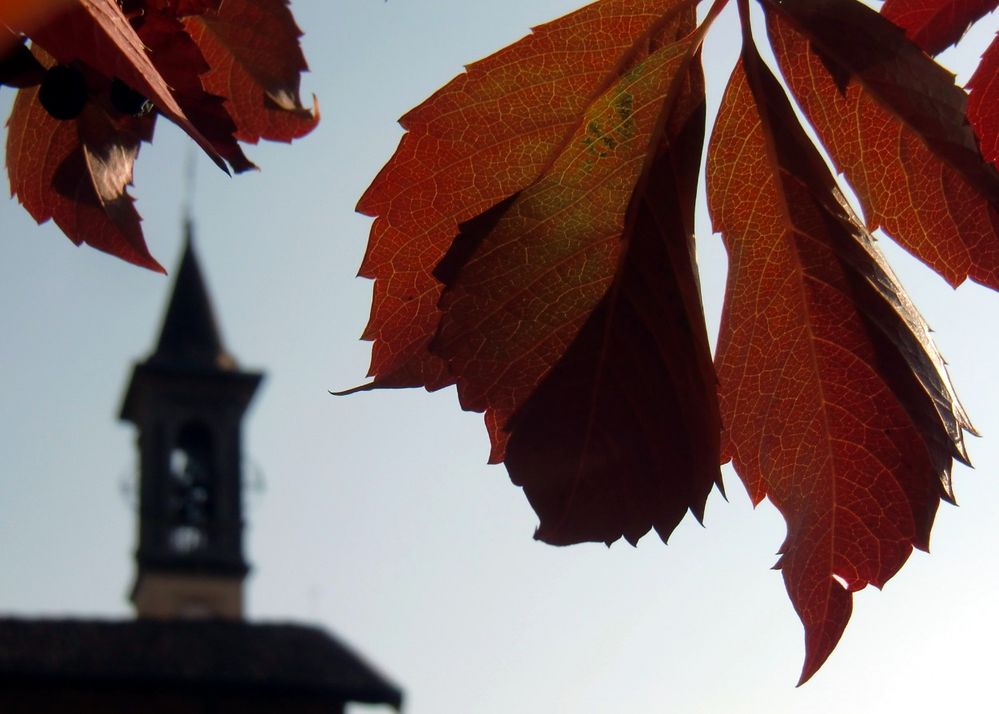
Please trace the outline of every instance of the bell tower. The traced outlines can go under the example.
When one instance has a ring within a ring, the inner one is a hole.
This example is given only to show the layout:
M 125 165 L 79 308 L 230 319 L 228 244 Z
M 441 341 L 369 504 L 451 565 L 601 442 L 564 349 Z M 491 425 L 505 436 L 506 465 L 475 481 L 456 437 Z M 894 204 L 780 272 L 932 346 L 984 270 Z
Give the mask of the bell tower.
M 119 417 L 138 427 L 137 443 L 140 457 L 139 480 L 137 571 L 131 597 L 138 617 L 216 617 L 238 619 L 243 615 L 243 581 L 249 570 L 243 551 L 241 420 L 262 378 L 262 373 L 242 371 L 224 347 L 191 239 L 191 226 L 188 222 L 184 251 L 155 351 L 132 372 Z

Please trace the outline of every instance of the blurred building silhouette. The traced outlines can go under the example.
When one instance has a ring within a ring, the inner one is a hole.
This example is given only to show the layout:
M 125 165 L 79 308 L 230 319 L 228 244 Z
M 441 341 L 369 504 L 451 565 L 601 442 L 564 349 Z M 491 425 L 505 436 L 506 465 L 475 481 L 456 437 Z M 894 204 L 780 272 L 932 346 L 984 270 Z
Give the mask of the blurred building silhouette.
M 138 618 L 124 621 L 0 619 L 0 713 L 58 712 L 116 714 L 255 714 L 272 711 L 290 714 L 338 714 L 350 701 L 401 707 L 401 691 L 335 638 L 317 627 L 297 624 L 260 624 L 243 619 L 243 585 L 249 569 L 243 550 L 241 422 L 263 374 L 241 370 L 221 339 L 206 286 L 192 246 L 189 225 L 187 240 L 155 352 L 134 368 L 123 402 L 121 418 L 137 426 L 140 461 L 136 578 L 130 595 Z

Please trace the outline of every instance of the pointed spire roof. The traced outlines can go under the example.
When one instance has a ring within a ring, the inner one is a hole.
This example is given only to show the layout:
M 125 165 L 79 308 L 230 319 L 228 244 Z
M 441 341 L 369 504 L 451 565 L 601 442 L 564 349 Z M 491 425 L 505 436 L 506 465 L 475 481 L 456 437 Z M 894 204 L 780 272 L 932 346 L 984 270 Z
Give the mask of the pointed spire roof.
M 157 347 L 153 355 L 148 360 L 150 364 L 183 368 L 235 370 L 235 361 L 225 348 L 214 314 L 210 298 L 194 248 L 192 223 L 188 218 L 185 222 L 185 242 L 182 259 L 175 278 L 172 295 L 164 319 Z

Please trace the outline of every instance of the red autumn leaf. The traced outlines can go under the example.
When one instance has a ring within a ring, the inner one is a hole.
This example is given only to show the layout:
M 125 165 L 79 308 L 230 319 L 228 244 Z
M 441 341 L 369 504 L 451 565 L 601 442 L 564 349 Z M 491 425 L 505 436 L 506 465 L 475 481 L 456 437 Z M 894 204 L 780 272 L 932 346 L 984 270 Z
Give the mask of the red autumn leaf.
M 147 9 L 151 8 L 163 13 L 177 17 L 183 17 L 193 15 L 198 15 L 210 12 L 217 12 L 225 0 L 128 0 L 126 1 L 140 5 L 144 3 Z
M 726 0 L 716 0 L 697 30 L 685 0 L 599 0 L 477 63 L 402 118 L 403 141 L 359 202 L 358 210 L 375 218 L 360 275 L 375 279 L 371 317 L 363 338 L 374 341 L 369 384 L 359 388 L 456 385 L 463 408 L 484 411 L 492 443 L 491 461 L 503 460 L 541 519 L 536 536 L 551 543 L 639 538 L 653 527 L 664 540 L 689 508 L 699 519 L 722 453 L 731 458 L 754 500 L 770 497 L 789 525 L 779 565 L 806 631 L 805 680 L 826 660 L 848 621 L 854 590 L 892 578 L 914 547 L 925 548 L 939 499 L 953 500 L 950 477 L 953 460 L 966 461 L 962 432 L 971 430 L 923 322 L 795 118 L 787 99 L 749 42 L 727 93 L 709 153 L 709 202 L 730 253 L 731 271 L 717 359 L 721 417 L 704 332 L 690 227 L 701 134 L 700 39 Z M 966 93 L 895 25 L 853 0 L 761 0 L 787 81 L 861 199 L 870 229 L 880 226 L 956 285 L 967 277 L 999 288 L 998 177 L 981 153 L 996 134 L 987 93 L 995 70 L 983 70 L 979 137 L 970 129 Z M 739 11 L 748 29 L 748 0 L 738 0 Z
M 53 119 L 38 100 L 38 87 L 18 91 L 9 121 L 6 153 L 12 191 L 38 223 L 51 219 L 78 245 L 82 242 L 141 266 L 165 272 L 149 253 L 142 236 L 139 217 L 126 190 L 132 179 L 132 168 L 141 140 L 147 140 L 152 127 L 152 117 L 113 119 L 96 103 L 86 105 L 78 121 L 70 122 Z
M 585 9 L 542 28 L 509 49 L 477 64 L 402 120 L 410 133 L 360 203 L 361 210 L 378 214 L 362 273 L 378 277 L 369 337 L 378 336 L 372 368 L 376 387 L 422 383 L 436 389 L 455 376 L 464 407 L 485 411 L 493 442 L 492 461 L 506 459 L 513 480 L 523 487 L 542 520 L 537 537 L 556 543 L 625 538 L 633 542 L 653 527 L 665 539 L 689 507 L 699 518 L 712 483 L 717 483 L 717 409 L 690 243 L 703 96 L 690 42 L 679 39 L 693 29 L 693 12 L 678 2 L 646 2 L 642 9 L 621 1 Z M 598 37 L 579 54 L 551 53 L 583 37 Z M 532 98 L 565 97 L 566 101 L 539 103 L 533 116 L 522 114 Z M 468 224 L 446 258 L 444 251 L 461 222 L 485 212 Z M 685 420 L 662 406 L 694 403 Z M 438 275 L 449 285 L 445 293 L 432 272 L 443 257 Z M 414 166 L 428 169 L 414 182 Z M 452 124 L 459 111 L 468 123 Z
M 999 33 L 983 55 L 981 63 L 969 82 L 968 117 L 979 138 L 983 156 L 999 169 Z
M 910 39 L 931 55 L 935 55 L 960 40 L 970 25 L 997 7 L 997 0 L 886 0 L 880 12 L 897 25 L 903 28 Z
M 253 144 L 262 139 L 289 142 L 310 132 L 319 120 L 318 103 L 311 109 L 303 107 L 299 94 L 300 74 L 308 68 L 298 44 L 301 33 L 289 9 L 287 0 L 224 0 L 217 8 L 183 18 L 188 31 L 201 50 L 211 69 L 201 77 L 207 91 L 226 97 L 227 106 L 238 127 L 236 138 Z
M 239 173 L 256 167 L 244 154 L 236 139 L 236 126 L 226 107 L 223 97 L 207 92 L 203 85 L 202 76 L 211 69 L 197 45 L 188 33 L 184 24 L 174 16 L 152 9 L 147 9 L 137 20 L 137 33 L 156 61 L 156 66 L 163 78 L 171 87 L 179 105 L 210 142 L 215 150 Z
M 188 22 L 217 22 L 219 17 L 259 20 L 246 6 L 276 17 L 272 23 L 258 22 L 242 30 L 240 52 L 265 51 L 259 66 L 273 67 L 287 94 L 297 101 L 298 75 L 306 66 L 297 42 L 300 35 L 285 4 L 262 0 L 231 1 L 199 0 L 71 0 L 67 10 L 35 25 L 14 25 L 31 38 L 36 55 L 48 57 L 45 66 L 59 65 L 43 73 L 27 48 L 18 45 L 0 59 L 0 80 L 22 87 L 11 121 L 7 160 L 13 191 L 37 221 L 53 219 L 74 243 L 85 242 L 134 263 L 162 270 L 148 253 L 131 198 L 126 193 L 141 140 L 150 140 L 156 111 L 178 124 L 225 170 L 227 161 L 238 173 L 254 167 L 241 150 L 238 139 L 289 139 L 288 126 L 298 137 L 313 128 L 319 117 L 299 107 L 272 107 L 265 111 L 271 130 L 245 131 L 261 122 L 261 109 L 246 106 L 246 89 L 233 84 L 211 89 L 209 80 L 231 72 L 232 52 L 207 58 L 189 31 Z M 37 161 L 43 154 L 49 163 Z
M 466 225 L 454 245 L 460 261 L 447 257 L 438 273 L 447 285 L 439 305 L 443 315 L 431 350 L 447 362 L 465 409 L 485 411 L 492 429 L 494 461 L 505 459 L 513 481 L 524 488 L 541 521 L 536 537 L 558 545 L 592 539 L 610 543 L 623 536 L 633 544 L 653 527 L 664 541 L 690 508 L 700 519 L 711 484 L 720 483 L 715 442 L 719 426 L 713 391 L 714 380 L 693 267 L 692 218 L 703 125 L 703 91 L 698 71 L 689 79 L 691 41 L 678 39 L 692 29 L 692 21 L 676 27 L 676 39 L 633 66 L 588 106 L 577 128 L 541 178 L 497 208 L 497 213 Z
M 921 319 L 908 302 L 867 231 L 850 213 L 828 170 L 795 119 L 789 103 L 750 43 L 746 45 L 722 102 L 711 143 L 707 171 L 710 212 L 731 258 L 717 358 L 724 447 L 756 503 L 768 496 L 789 523 L 779 563 L 793 604 L 806 627 L 806 656 L 801 681 L 807 680 L 830 654 L 845 627 L 852 608 L 850 593 L 873 583 L 880 588 L 904 563 L 913 546 L 925 549 L 939 498 L 950 498 L 951 457 L 962 457 L 960 430 L 969 427 Z
M 114 0 L 77 0 L 73 7 L 32 32 L 30 37 L 62 65 L 81 62 L 109 78 L 118 78 L 150 99 L 162 113 L 187 132 L 222 169 L 226 170 L 224 162 L 208 141 L 188 119 L 176 101 L 171 91 L 145 51 L 142 42 Z
M 431 272 L 447 251 L 460 225 L 535 182 L 578 127 L 586 108 L 646 50 L 660 16 L 681 4 L 678 0 L 604 0 L 541 27 L 511 47 L 478 62 L 400 120 L 407 131 L 397 151 L 360 200 L 357 210 L 376 217 L 360 274 L 375 279 L 372 315 L 363 337 L 374 341 L 371 372 L 379 386 L 426 386 L 434 390 L 452 382 L 442 361 L 426 349 L 440 321 L 437 306 L 442 287 Z
M 930 60 L 878 14 L 853 0 L 819 0 L 809 3 L 767 3 L 765 7 L 772 44 L 785 79 L 834 160 L 860 198 L 869 230 L 879 227 L 956 287 L 967 277 L 996 289 L 999 285 L 999 176 L 983 159 L 966 115 L 967 94 L 953 84 L 953 76 Z

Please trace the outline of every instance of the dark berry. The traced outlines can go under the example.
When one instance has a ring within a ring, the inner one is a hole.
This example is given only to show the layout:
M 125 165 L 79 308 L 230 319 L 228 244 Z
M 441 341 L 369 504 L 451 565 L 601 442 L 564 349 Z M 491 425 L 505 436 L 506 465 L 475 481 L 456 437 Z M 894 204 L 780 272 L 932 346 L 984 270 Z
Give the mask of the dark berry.
M 147 98 L 116 77 L 110 86 L 110 102 L 117 111 L 132 116 L 142 116 L 152 111 L 153 105 Z
M 45 70 L 26 46 L 22 43 L 16 43 L 0 56 L 0 83 L 15 87 L 22 88 L 39 84 L 44 76 Z
M 88 93 L 85 79 L 82 73 L 78 69 L 68 66 L 58 65 L 49 69 L 41 83 L 39 94 L 39 101 L 46 110 L 54 119 L 67 120 L 75 119 L 82 111 L 88 97 Z

